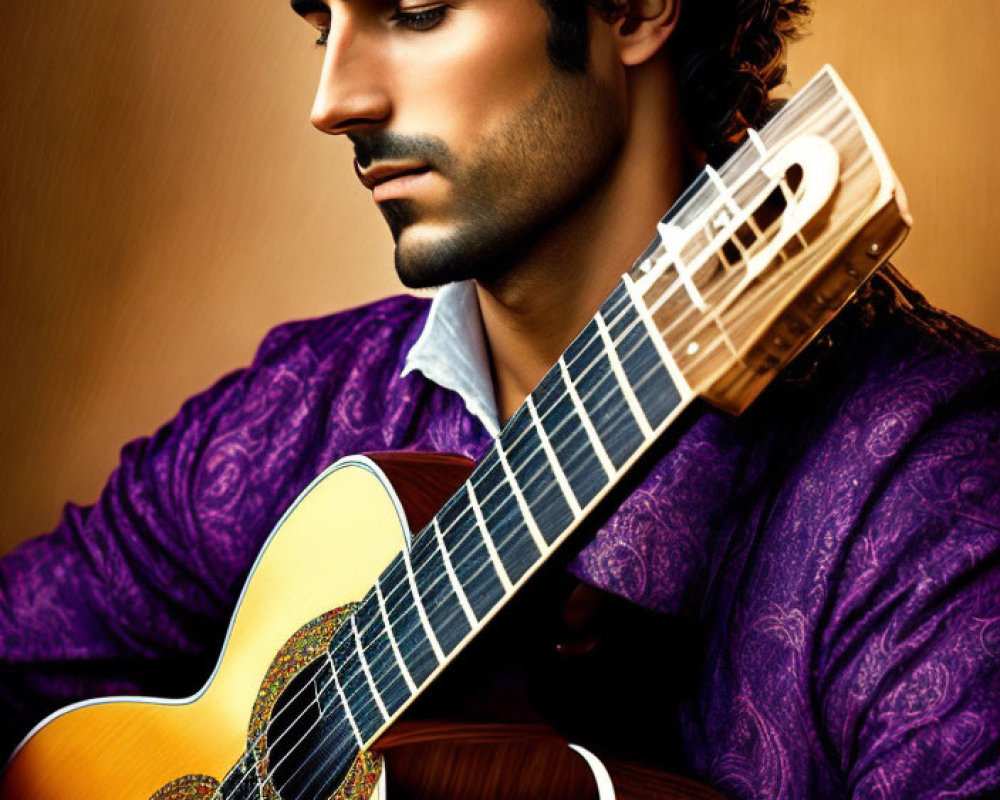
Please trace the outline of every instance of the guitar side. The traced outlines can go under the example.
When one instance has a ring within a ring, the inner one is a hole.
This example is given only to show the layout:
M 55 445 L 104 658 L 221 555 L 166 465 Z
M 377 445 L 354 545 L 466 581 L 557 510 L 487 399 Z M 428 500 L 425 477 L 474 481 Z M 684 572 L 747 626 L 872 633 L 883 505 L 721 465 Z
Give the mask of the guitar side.
M 179 701 L 147 698 L 110 698 L 82 703 L 57 713 L 25 740 L 9 764 L 0 787 L 0 800 L 137 800 L 206 797 L 248 751 L 248 740 L 263 729 L 266 714 L 283 684 L 327 643 L 339 619 L 331 611 L 360 601 L 392 558 L 405 546 L 415 516 L 433 513 L 467 469 L 463 459 L 427 455 L 423 476 L 434 475 L 433 468 L 444 460 L 444 479 L 425 478 L 422 486 L 403 487 L 417 495 L 401 501 L 376 461 L 362 457 L 347 458 L 330 467 L 306 489 L 277 525 L 252 568 L 231 623 L 216 669 L 206 685 L 194 696 Z M 385 469 L 393 473 L 391 455 Z

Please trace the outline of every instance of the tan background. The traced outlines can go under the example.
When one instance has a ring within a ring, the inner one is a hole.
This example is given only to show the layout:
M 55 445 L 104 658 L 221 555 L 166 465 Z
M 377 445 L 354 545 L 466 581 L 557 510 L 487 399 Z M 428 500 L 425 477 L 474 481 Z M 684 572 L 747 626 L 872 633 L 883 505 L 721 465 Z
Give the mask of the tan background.
M 0 551 L 56 523 L 62 500 L 90 501 L 116 462 L 118 446 L 170 417 L 184 398 L 249 359 L 263 333 L 281 320 L 324 313 L 397 291 L 384 225 L 349 168 L 349 149 L 311 130 L 306 120 L 321 56 L 308 29 L 289 11 L 284 0 L 144 3 L 130 0 L 66 0 L 53 6 L 28 0 L 6 0 L 0 43 L 0 266 L 0 352 L 4 389 L 0 396 L 0 483 L 5 486 Z M 923 0 L 818 0 L 811 36 L 792 50 L 792 86 L 798 86 L 825 61 L 834 62 L 867 110 L 909 192 L 918 227 L 896 261 L 931 299 L 995 333 L 1000 332 L 1000 281 L 992 267 L 991 237 L 998 221 L 991 200 L 1000 165 L 992 134 L 1000 118 L 997 84 L 1000 5 L 994 0 L 967 0 L 959 5 Z

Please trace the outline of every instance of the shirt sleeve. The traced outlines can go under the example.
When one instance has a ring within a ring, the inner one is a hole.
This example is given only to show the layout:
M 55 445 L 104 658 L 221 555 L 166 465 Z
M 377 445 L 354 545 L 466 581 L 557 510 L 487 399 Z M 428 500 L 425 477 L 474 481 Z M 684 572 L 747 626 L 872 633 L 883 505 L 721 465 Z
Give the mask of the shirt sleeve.
M 234 604 L 249 566 L 280 513 L 308 479 L 310 443 L 322 438 L 310 413 L 316 392 L 308 369 L 291 363 L 279 329 L 266 338 L 252 367 L 234 373 L 184 404 L 175 418 L 150 437 L 130 442 L 121 452 L 120 463 L 93 506 L 67 505 L 55 530 L 20 546 L 0 561 L 0 749 L 8 752 L 35 722 L 54 709 L 85 697 L 128 694 L 183 696 L 195 691 L 211 671 Z
M 829 635 L 831 651 L 820 688 L 831 749 L 846 780 L 847 796 L 860 800 L 953 798 L 966 800 L 1000 796 L 1000 491 L 1000 427 L 994 401 L 994 410 L 942 424 L 911 448 L 871 509 L 853 553 Z

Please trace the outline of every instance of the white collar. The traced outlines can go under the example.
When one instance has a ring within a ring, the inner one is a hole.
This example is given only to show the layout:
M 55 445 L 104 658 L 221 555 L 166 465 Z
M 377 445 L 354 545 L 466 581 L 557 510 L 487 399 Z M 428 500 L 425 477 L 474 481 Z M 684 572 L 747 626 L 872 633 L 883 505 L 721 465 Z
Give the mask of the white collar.
M 462 398 L 468 411 L 482 422 L 491 435 L 495 437 L 499 434 L 499 424 L 495 397 L 477 295 L 472 280 L 447 285 L 439 289 L 432 301 L 428 317 L 420 335 L 407 354 L 402 376 L 418 370 L 429 380 L 444 388 L 454 391 Z

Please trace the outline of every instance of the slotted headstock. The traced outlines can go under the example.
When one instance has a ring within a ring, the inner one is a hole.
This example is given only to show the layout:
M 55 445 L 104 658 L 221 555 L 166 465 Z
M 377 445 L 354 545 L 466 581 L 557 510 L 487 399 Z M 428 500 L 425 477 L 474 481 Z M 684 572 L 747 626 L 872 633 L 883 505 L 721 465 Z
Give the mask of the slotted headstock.
M 658 225 L 658 237 L 629 272 L 678 368 L 694 391 L 725 411 L 741 413 L 769 382 L 819 331 L 902 242 L 911 225 L 904 194 L 869 123 L 835 71 L 827 65 L 759 132 L 751 130 L 739 150 L 718 170 L 707 167 Z

